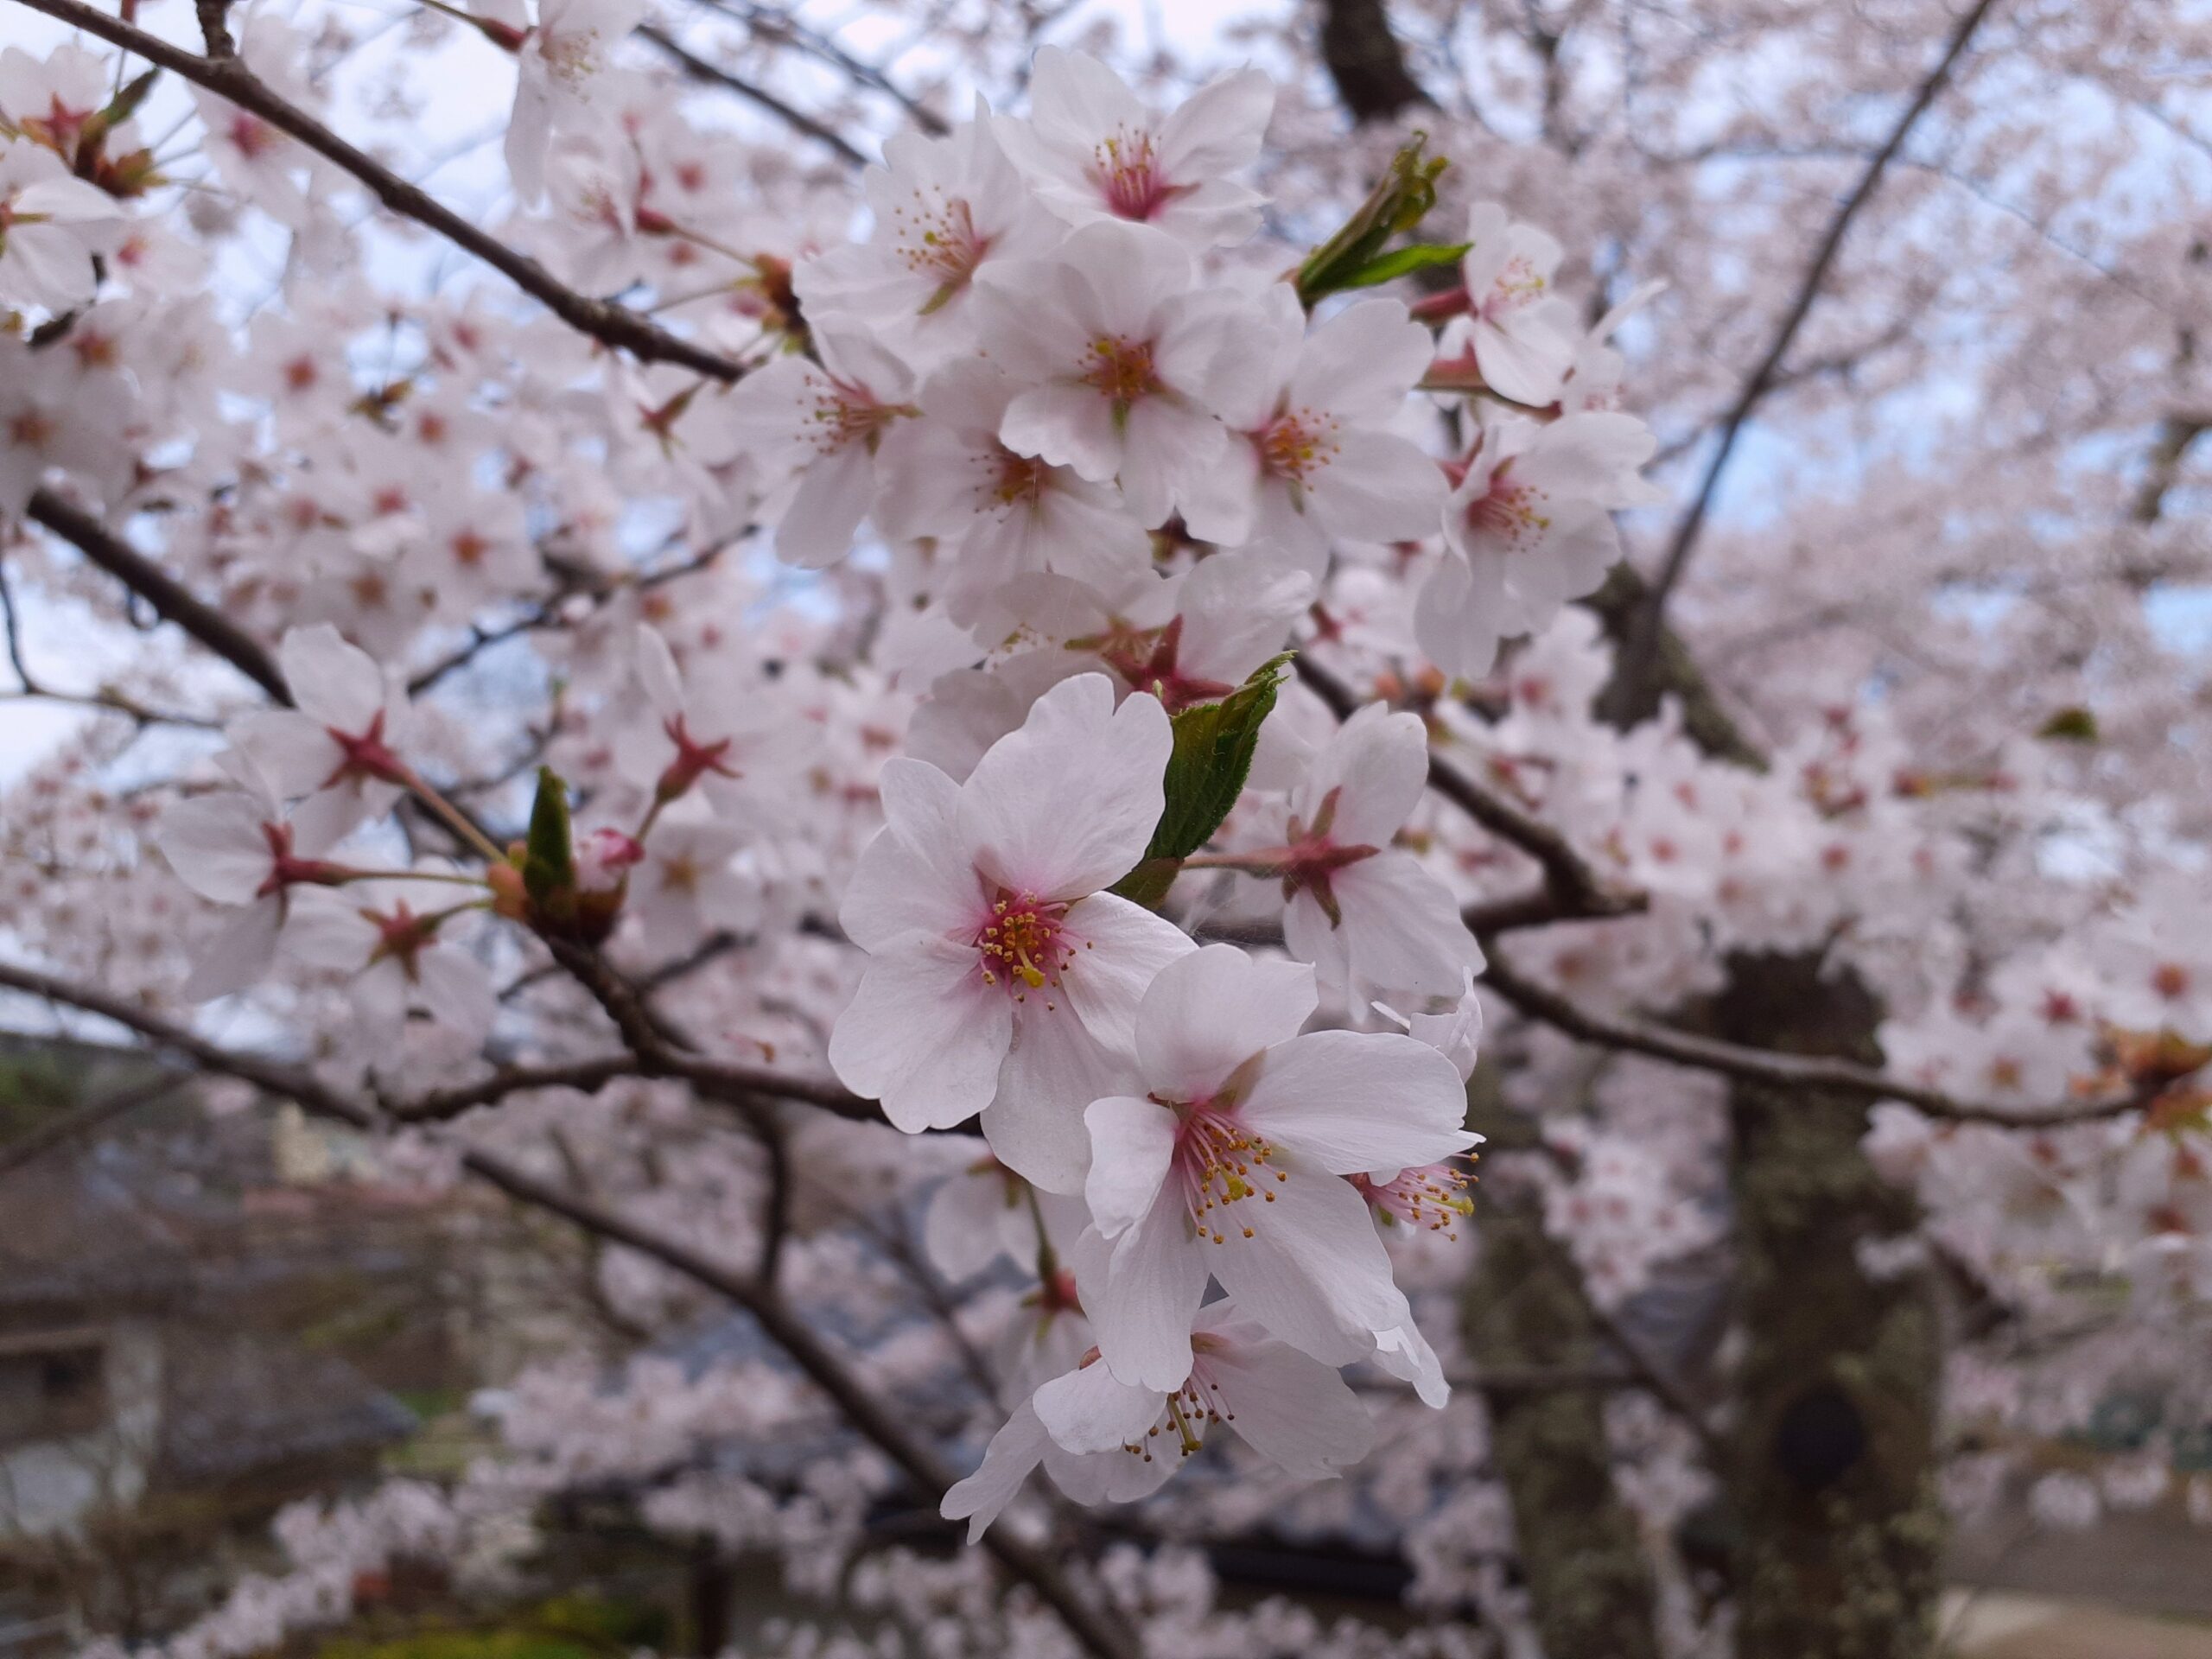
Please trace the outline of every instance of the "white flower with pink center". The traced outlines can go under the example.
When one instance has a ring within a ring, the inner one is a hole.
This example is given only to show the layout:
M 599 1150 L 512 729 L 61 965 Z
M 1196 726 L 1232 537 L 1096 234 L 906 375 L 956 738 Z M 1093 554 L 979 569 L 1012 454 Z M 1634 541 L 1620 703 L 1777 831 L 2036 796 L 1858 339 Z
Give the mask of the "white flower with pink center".
M 1359 1174 L 1388 1183 L 1408 1167 L 1438 1162 L 1470 1147 L 1463 1085 L 1450 1060 L 1408 1036 L 1334 1031 L 1299 1034 L 1318 1001 L 1312 969 L 1301 963 L 1253 959 L 1231 945 L 1208 945 L 1163 968 L 1138 1007 L 1135 1053 L 1142 1091 L 1096 1101 L 1086 1112 L 1093 1158 L 1085 1192 L 1096 1224 L 1075 1251 L 1078 1285 L 1106 1361 L 1120 1382 L 1174 1389 L 1192 1370 L 1191 1329 L 1211 1276 L 1275 1336 L 1330 1365 L 1368 1357 L 1378 1338 L 1411 1323 L 1361 1193 L 1344 1177 Z
M 1414 621 L 1421 647 L 1440 668 L 1469 678 L 1488 673 L 1501 638 L 1542 630 L 1569 601 L 1594 591 L 1621 552 L 1612 512 L 1664 498 L 1637 474 L 1656 447 L 1649 429 L 1633 416 L 1590 411 L 1541 423 L 1504 416 L 1485 427 L 1471 454 L 1451 469 L 1458 480 L 1445 512 L 1446 553 L 1422 590 Z
M 1382 991 L 1441 998 L 1462 995 L 1470 971 L 1479 971 L 1484 959 L 1446 884 L 1394 840 L 1422 799 L 1427 779 L 1427 734 L 1420 716 L 1373 703 L 1360 709 L 1318 753 L 1290 798 L 1282 845 L 1242 856 L 1268 867 L 1283 882 L 1285 942 L 1292 956 L 1313 963 L 1323 985 L 1356 999 Z
M 1224 1425 L 1253 1450 L 1298 1478 L 1333 1478 L 1364 1458 L 1373 1441 L 1373 1420 L 1335 1370 L 1277 1340 L 1228 1300 L 1199 1311 L 1189 1338 L 1189 1365 L 1176 1384 L 1155 1389 L 1118 1380 L 1094 1350 L 1077 1369 L 1042 1383 L 993 1439 L 978 1471 L 947 1491 L 940 1511 L 948 1519 L 968 1519 L 971 1544 L 982 1536 L 1040 1463 L 1058 1489 L 1077 1503 L 1134 1502 L 1159 1489 Z
M 978 99 L 976 118 L 941 139 L 907 131 L 886 143 L 884 166 L 869 168 L 862 181 L 874 226 L 871 239 L 799 262 L 793 272 L 794 289 L 810 319 L 844 314 L 869 327 L 888 330 L 925 369 L 972 345 L 966 319 L 973 278 L 989 262 L 1046 254 L 1065 233 L 1064 223 L 1040 209 L 994 135 L 988 110 Z
M 1274 88 L 1264 73 L 1247 68 L 1209 83 L 1165 119 L 1154 116 L 1112 70 L 1091 56 L 1049 46 L 1037 51 L 1031 86 L 1033 113 L 1027 121 L 1001 118 L 996 130 L 1006 151 L 1052 211 L 1077 226 L 1108 218 L 1154 226 L 1194 250 L 1242 241 L 1258 227 L 1262 197 L 1224 176 L 1255 161 L 1273 109 Z
M 819 363 L 795 356 L 782 357 L 748 375 L 730 395 L 728 409 L 736 442 L 754 456 L 764 477 L 788 468 L 798 485 L 782 512 L 774 547 L 785 562 L 815 569 L 842 559 L 877 499 L 879 456 L 915 416 L 913 374 L 896 356 L 865 334 L 826 325 L 813 331 Z
M 1584 340 L 1573 305 L 1552 289 L 1552 279 L 1564 251 L 1555 239 L 1537 227 L 1510 221 L 1503 206 L 1480 202 L 1471 210 L 1466 241 L 1471 245 L 1461 264 L 1470 312 L 1448 326 L 1441 345 L 1440 372 L 1448 377 L 1455 357 L 1470 359 L 1483 384 L 1503 397 L 1537 409 L 1558 401 L 1562 385 Z
M 976 1115 L 999 1160 L 1047 1192 L 1080 1192 L 1089 1157 L 1082 1109 L 1134 1081 L 1128 1058 L 1139 999 L 1160 968 L 1192 947 L 1179 928 L 1105 890 L 1141 861 L 1163 808 L 1163 775 L 1173 741 L 1166 715 L 1154 698 L 1134 695 L 1116 708 L 1111 682 L 1096 673 L 1063 681 L 1037 701 L 1020 728 L 994 743 L 963 784 L 922 761 L 891 760 L 880 774 L 887 825 L 862 854 L 839 915 L 846 932 L 871 958 L 856 993 L 833 1030 L 829 1058 L 848 1087 L 879 1097 L 893 1123 L 911 1132 L 952 1127 Z
M 1142 527 L 1154 527 L 1196 494 L 1224 449 L 1227 433 L 1215 416 L 1217 367 L 1224 345 L 1248 309 L 1234 295 L 1196 287 L 1189 253 L 1170 238 L 1145 226 L 1108 222 L 1080 229 L 1050 258 L 995 265 L 977 280 L 978 323 L 993 359 L 1017 385 L 997 435 L 1010 451 L 1067 467 L 1095 484 L 1119 481 L 1127 507 Z
M 1229 547 L 1256 539 L 1281 546 L 1318 574 L 1332 538 L 1378 543 L 1414 539 L 1433 533 L 1447 488 L 1437 462 L 1389 426 L 1431 360 L 1431 337 L 1395 300 L 1371 299 L 1354 304 L 1308 334 L 1305 312 L 1290 284 L 1277 282 L 1262 292 L 1254 320 L 1236 330 L 1216 373 L 1220 413 L 1232 436 L 1222 458 L 1184 509 L 1193 534 Z

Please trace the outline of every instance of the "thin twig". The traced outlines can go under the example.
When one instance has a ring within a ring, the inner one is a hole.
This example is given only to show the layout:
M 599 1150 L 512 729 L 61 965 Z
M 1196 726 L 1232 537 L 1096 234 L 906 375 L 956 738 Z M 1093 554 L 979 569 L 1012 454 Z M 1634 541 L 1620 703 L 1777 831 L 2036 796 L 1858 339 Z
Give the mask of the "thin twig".
M 86 31 L 207 89 L 296 140 L 360 181 L 388 210 L 423 225 L 505 276 L 576 329 L 645 362 L 672 362 L 721 382 L 734 382 L 745 372 L 742 365 L 671 333 L 626 307 L 584 296 L 562 283 L 537 261 L 521 254 L 353 145 L 308 112 L 285 100 L 254 75 L 241 59 L 203 57 L 76 0 L 15 0 L 23 5 Z

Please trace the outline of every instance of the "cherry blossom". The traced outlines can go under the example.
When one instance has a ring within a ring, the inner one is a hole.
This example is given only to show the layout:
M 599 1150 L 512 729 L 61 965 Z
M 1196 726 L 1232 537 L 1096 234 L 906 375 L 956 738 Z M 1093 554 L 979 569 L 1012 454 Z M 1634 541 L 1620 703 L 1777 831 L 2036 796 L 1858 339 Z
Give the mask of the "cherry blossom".
M 1637 475 L 1656 447 L 1649 430 L 1631 416 L 1599 412 L 1571 416 L 1545 425 L 1505 416 L 1485 426 L 1469 456 L 1452 468 L 1459 476 L 1445 510 L 1447 550 L 1424 589 L 1415 619 L 1422 649 L 1441 667 L 1470 678 L 1488 672 L 1500 638 L 1541 629 L 1568 601 L 1595 590 L 1619 552 L 1619 537 L 1611 513 L 1654 500 L 1655 490 Z
M 1416 445 L 1389 429 L 1434 350 L 1428 330 L 1410 321 L 1401 302 L 1380 299 L 1356 302 L 1308 333 L 1304 312 L 1289 285 L 1276 283 L 1259 300 L 1260 319 L 1236 345 L 1254 359 L 1219 376 L 1221 416 L 1233 435 L 1223 459 L 1183 511 L 1194 534 L 1230 546 L 1257 537 L 1290 550 L 1308 568 L 1318 568 L 1332 539 L 1412 540 L 1433 532 L 1446 490 L 1442 474 Z
M 993 343 L 992 358 L 1020 387 L 1008 404 L 998 435 L 1012 452 L 1067 467 L 1094 484 L 1119 481 L 1127 506 L 1143 527 L 1155 526 L 1195 491 L 1224 450 L 1227 435 L 1216 416 L 1217 360 L 1239 312 L 1234 298 L 1194 289 L 1190 255 L 1167 235 L 1145 226 L 1105 221 L 1078 230 L 1050 257 L 995 266 L 977 279 L 977 328 Z
M 1243 240 L 1257 226 L 1261 200 L 1257 194 L 1223 175 L 1249 165 L 1257 156 L 1275 96 L 1266 75 L 1249 68 L 1208 83 L 1163 121 L 1150 115 L 1114 71 L 1086 54 L 1046 46 L 1037 51 L 1032 78 L 1033 118 L 1026 123 L 1002 119 L 998 129 L 1002 143 L 1052 210 L 1078 226 L 1108 218 L 1154 226 L 1195 249 Z
M 1564 251 L 1554 238 L 1532 226 L 1511 220 L 1504 207 L 1484 201 L 1471 208 L 1465 238 L 1471 245 L 1461 267 L 1470 311 L 1446 328 L 1441 353 L 1446 363 L 1458 354 L 1471 356 L 1484 384 L 1503 397 L 1537 409 L 1554 403 L 1584 340 L 1572 304 L 1551 286 Z
M 1137 1010 L 1136 1058 L 1145 1092 L 1099 1099 L 1084 1112 L 1093 1150 L 1085 1193 L 1097 1227 L 1077 1252 L 1077 1274 L 1107 1363 L 1119 1380 L 1173 1388 L 1190 1370 L 1189 1332 L 1210 1275 L 1274 1334 L 1317 1358 L 1338 1364 L 1371 1351 L 1373 1335 L 1404 1324 L 1403 1304 L 1358 1191 L 1342 1177 L 1371 1173 L 1393 1180 L 1408 1166 L 1431 1163 L 1470 1147 L 1460 1078 L 1437 1050 L 1392 1033 L 1299 1033 L 1317 1001 L 1310 968 L 1253 959 L 1231 945 L 1207 945 L 1161 969 Z
M 981 1112 L 982 1129 L 1000 1161 L 1049 1192 L 1077 1191 L 1086 1160 L 1072 1126 L 1084 1107 L 1125 1074 L 1139 996 L 1160 967 L 1192 947 L 1179 929 L 1105 890 L 1140 861 L 1160 813 L 1171 734 L 1158 701 L 1137 695 L 1116 706 L 1110 682 L 1098 674 L 1065 680 L 1038 700 L 1020 729 L 994 743 L 963 784 L 922 762 L 893 760 L 880 774 L 887 825 L 861 857 L 838 914 L 847 935 L 869 954 L 869 965 L 831 1038 L 829 1058 L 848 1085 L 880 1097 L 893 1122 L 906 1130 L 952 1127 Z
M 1275 1339 L 1226 1300 L 1204 1309 L 1192 1334 L 1184 1378 L 1170 1389 L 1123 1383 L 1096 1358 L 1039 1386 L 994 1438 L 977 1471 L 947 1491 L 941 1510 L 948 1519 L 968 1519 L 969 1542 L 981 1539 L 1040 1462 L 1057 1486 L 1080 1503 L 1132 1502 L 1158 1489 L 1224 1423 L 1252 1450 L 1295 1475 L 1309 1479 L 1334 1478 L 1366 1454 L 1375 1434 L 1368 1413 L 1336 1371 Z
M 115 247 L 123 234 L 122 214 L 106 194 L 73 176 L 54 154 L 25 140 L 0 145 L 0 302 L 60 310 L 90 299 L 95 288 L 93 257 Z

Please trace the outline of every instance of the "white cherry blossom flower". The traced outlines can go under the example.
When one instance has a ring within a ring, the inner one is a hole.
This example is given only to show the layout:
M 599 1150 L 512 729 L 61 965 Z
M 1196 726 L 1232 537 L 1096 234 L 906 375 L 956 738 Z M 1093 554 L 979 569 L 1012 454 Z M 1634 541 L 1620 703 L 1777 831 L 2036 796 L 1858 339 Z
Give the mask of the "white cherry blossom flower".
M 309 888 L 299 893 L 283 940 L 286 951 L 315 966 L 349 975 L 346 991 L 359 1022 L 347 1044 L 372 1070 L 397 1058 L 411 1015 L 419 1014 L 450 1030 L 473 1048 L 488 1036 L 498 1006 L 486 967 L 455 941 L 456 924 L 467 918 L 455 902 L 469 895 L 449 884 L 404 880 L 381 880 L 344 889 Z
M 1558 400 L 1561 386 L 1584 339 L 1573 306 L 1550 286 L 1563 251 L 1557 240 L 1539 228 L 1510 220 L 1505 209 L 1495 202 L 1477 203 L 1470 211 L 1466 240 L 1471 245 L 1461 265 L 1471 310 L 1448 325 L 1442 340 L 1440 370 L 1447 372 L 1453 356 L 1470 355 L 1484 385 L 1506 398 L 1535 408 L 1546 408 Z
M 1216 376 L 1221 413 L 1232 441 L 1183 511 L 1192 534 L 1230 547 L 1258 538 L 1285 548 L 1317 575 L 1332 538 L 1385 543 L 1433 534 L 1447 489 L 1437 463 L 1389 425 L 1431 360 L 1431 336 L 1395 299 L 1370 299 L 1353 304 L 1307 334 L 1305 312 L 1290 284 L 1277 282 L 1262 293 L 1253 324 L 1238 331 L 1231 351 L 1242 358 Z
M 1390 1033 L 1299 1031 L 1317 1004 L 1312 970 L 1301 963 L 1255 960 L 1231 945 L 1199 949 L 1162 969 L 1138 1007 L 1135 1055 L 1144 1092 L 1099 1099 L 1085 1111 L 1093 1160 L 1084 1192 L 1096 1224 L 1075 1253 L 1078 1284 L 1108 1363 L 1122 1382 L 1173 1388 L 1189 1372 L 1191 1325 L 1211 1275 L 1272 1333 L 1325 1363 L 1341 1363 L 1372 1352 L 1376 1336 L 1410 1322 L 1360 1192 L 1343 1177 L 1367 1174 L 1382 1180 L 1467 1149 L 1463 1084 L 1449 1061 L 1427 1046 Z
M 810 318 L 845 314 L 869 327 L 889 330 L 925 367 L 969 346 L 969 299 L 976 274 L 992 262 L 1048 253 L 1065 233 L 1065 225 L 1041 209 L 995 137 L 988 109 L 979 99 L 975 117 L 940 139 L 910 130 L 887 141 L 884 165 L 868 169 L 861 184 L 874 226 L 870 240 L 801 261 L 793 270 L 793 286 Z
M 0 304 L 63 311 L 90 300 L 97 285 L 92 257 L 111 251 L 122 238 L 126 226 L 118 204 L 104 191 L 73 175 L 53 151 L 21 138 L 0 145 Z
M 526 205 L 534 205 L 544 193 L 546 160 L 555 137 L 568 134 L 590 135 L 610 124 L 615 90 L 607 74 L 613 49 L 646 16 L 650 0 L 541 0 L 533 22 L 522 0 L 478 0 L 475 20 L 486 35 L 516 55 L 518 72 L 515 102 L 505 141 L 505 156 L 518 196 Z
M 893 760 L 880 775 L 887 825 L 862 855 L 838 915 L 848 935 L 869 955 L 868 969 L 832 1033 L 829 1058 L 848 1086 L 880 1099 L 892 1122 L 909 1131 L 955 1126 L 976 1114 L 999 1160 L 1048 1192 L 1079 1191 L 1087 1157 L 1081 1109 L 1126 1081 L 1138 999 L 1160 966 L 1192 948 L 1180 929 L 1105 890 L 1140 861 L 1163 808 L 1162 779 L 1173 741 L 1166 712 L 1149 696 L 1129 696 L 1116 709 L 1111 682 L 1095 673 L 1064 681 L 1039 698 L 1020 729 L 995 743 L 962 785 L 924 762 Z
M 798 475 L 797 491 L 783 511 L 774 544 L 779 556 L 791 564 L 820 569 L 844 557 L 859 527 L 878 500 L 879 466 L 890 464 L 880 452 L 899 442 L 916 415 L 913 376 L 898 358 L 866 334 L 827 324 L 813 332 L 820 364 L 794 356 L 781 357 L 744 378 L 726 403 L 727 414 L 739 441 L 752 446 L 766 476 L 787 468 Z
M 1241 241 L 1259 226 L 1261 197 L 1224 176 L 1255 161 L 1274 105 L 1274 86 L 1263 72 L 1247 68 L 1207 84 L 1164 120 L 1151 114 L 1113 71 L 1088 54 L 1046 45 L 1036 54 L 1031 84 L 1032 115 L 1027 122 L 1003 118 L 997 125 L 1001 143 L 1052 210 L 1077 226 L 1108 218 L 1154 226 L 1196 250 Z
M 920 394 L 924 417 L 912 440 L 879 467 L 882 502 L 878 516 L 886 534 L 899 538 L 938 537 L 955 556 L 944 597 L 953 620 L 969 626 L 984 601 L 1020 575 L 1049 570 L 1109 592 L 1148 572 L 1152 540 L 1128 512 L 1113 485 L 1088 481 L 1073 469 L 1012 450 L 998 437 L 1009 404 L 1022 387 L 987 363 L 971 360 L 951 365 L 931 378 Z
M 1373 702 L 1357 710 L 1317 753 L 1289 800 L 1283 846 L 1249 855 L 1280 874 L 1285 896 L 1284 940 L 1292 956 L 1313 963 L 1323 985 L 1358 1000 L 1377 990 L 1441 998 L 1464 995 L 1468 973 L 1482 967 L 1483 953 L 1461 918 L 1450 889 L 1393 840 L 1424 796 L 1427 774 L 1427 741 L 1421 717 Z
M 348 872 L 324 857 L 348 826 L 346 817 L 315 804 L 287 818 L 273 787 L 246 755 L 232 750 L 217 762 L 239 787 L 186 798 L 171 806 L 162 818 L 156 843 L 179 879 L 203 897 L 222 905 L 244 907 L 200 953 L 185 991 L 193 1001 L 206 1001 L 247 988 L 266 974 L 301 887 L 339 885 L 350 879 Z
M 365 652 L 346 640 L 334 626 L 326 623 L 287 631 L 276 656 L 296 706 L 243 715 L 226 729 L 231 740 L 248 753 L 282 797 L 290 798 L 327 793 L 330 808 L 347 824 L 384 814 L 403 791 L 409 774 L 397 751 L 409 734 L 410 714 L 404 684 Z
M 1542 629 L 1569 601 L 1595 590 L 1621 551 L 1611 512 L 1663 498 L 1637 474 L 1655 451 L 1655 440 L 1641 421 L 1623 413 L 1595 412 L 1567 416 L 1546 424 L 1504 416 L 1484 429 L 1470 456 L 1456 467 L 1461 475 L 1445 511 L 1446 552 L 1429 577 L 1414 618 L 1421 647 L 1440 668 L 1473 678 L 1489 671 L 1501 638 Z
M 1189 253 L 1165 234 L 1144 226 L 1105 221 L 1077 231 L 1051 258 L 995 265 L 977 280 L 978 327 L 993 359 L 1020 385 L 1001 424 L 999 437 L 1016 454 L 1037 456 L 1100 485 L 1118 480 L 1129 510 L 1146 528 L 1156 525 L 1195 490 L 1222 455 L 1227 435 L 1215 415 L 1217 359 L 1242 306 L 1234 296 L 1196 288 Z
M 1157 1490 L 1225 1423 L 1254 1452 L 1301 1479 L 1333 1478 L 1364 1458 L 1374 1440 L 1373 1420 L 1336 1370 L 1274 1338 L 1229 1300 L 1198 1313 L 1184 1375 L 1173 1387 L 1151 1388 L 1122 1382 L 1093 1353 L 1077 1369 L 1042 1383 L 995 1436 L 977 1471 L 947 1491 L 940 1511 L 947 1519 L 968 1519 L 971 1543 L 981 1538 L 1039 1464 L 1064 1493 L 1079 1503 L 1132 1502 Z

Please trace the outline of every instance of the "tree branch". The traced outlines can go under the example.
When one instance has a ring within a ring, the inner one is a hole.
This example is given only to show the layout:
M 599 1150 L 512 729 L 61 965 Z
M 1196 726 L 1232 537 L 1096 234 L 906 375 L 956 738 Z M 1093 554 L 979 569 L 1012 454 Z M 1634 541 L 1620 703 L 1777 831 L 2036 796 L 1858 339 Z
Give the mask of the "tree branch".
M 1815 1089 L 1897 1101 L 1946 1121 L 2032 1130 L 2101 1121 L 2143 1109 L 2149 1101 L 2141 1093 L 2025 1110 L 1963 1099 L 1863 1065 L 1737 1045 L 1590 1013 L 1556 991 L 1522 976 L 1485 940 L 1488 965 L 1479 982 L 1524 1014 L 1580 1040 L 1741 1080 L 1787 1088 Z
M 1322 59 L 1343 105 L 1357 124 L 1386 120 L 1415 105 L 1434 107 L 1435 101 L 1408 71 L 1402 46 L 1391 30 L 1383 0 L 1324 0 L 1319 39 Z
M 1691 503 L 1679 524 L 1634 629 L 1629 633 L 1613 689 L 1624 697 L 1640 690 L 1656 648 L 1667 605 L 1696 546 L 1712 501 L 1741 430 L 1774 385 L 1783 359 L 1817 299 L 1853 219 L 1875 193 L 1894 156 L 1951 77 L 1954 67 L 1996 2 L 1976 0 L 1955 26 L 1945 48 L 1835 213 L 1769 347 L 1725 421 L 1716 448 Z
M 1428 762 L 1428 786 L 1459 807 L 1483 827 L 1529 855 L 1541 868 L 1554 911 L 1546 920 L 1606 917 L 1636 912 L 1645 907 L 1645 897 L 1613 891 L 1558 832 L 1478 785 L 1432 753 Z M 1294 660 L 1297 675 L 1342 720 L 1350 719 L 1361 701 L 1344 682 L 1303 652 Z M 1522 912 L 1528 901 L 1513 900 L 1516 925 L 1529 925 Z
M 776 95 L 697 55 L 659 28 L 651 23 L 640 26 L 636 32 L 675 62 L 692 80 L 724 88 L 769 111 L 798 131 L 825 145 L 852 166 L 866 166 L 869 158 L 836 130 Z
M 76 0 L 16 0 L 25 6 L 84 30 L 220 96 L 289 136 L 355 178 L 388 210 L 425 226 L 499 271 L 577 330 L 645 362 L 672 362 L 721 382 L 734 382 L 746 372 L 739 363 L 688 341 L 628 308 L 580 294 L 556 279 L 540 263 L 518 252 L 343 139 L 314 117 L 283 99 L 254 75 L 241 59 L 202 57 Z
M 289 706 L 292 699 L 273 658 L 260 643 L 218 609 L 203 601 L 84 510 L 42 486 L 33 493 L 27 510 L 29 519 L 74 545 L 86 557 L 147 601 L 159 616 L 175 625 L 258 684 L 276 700 Z

